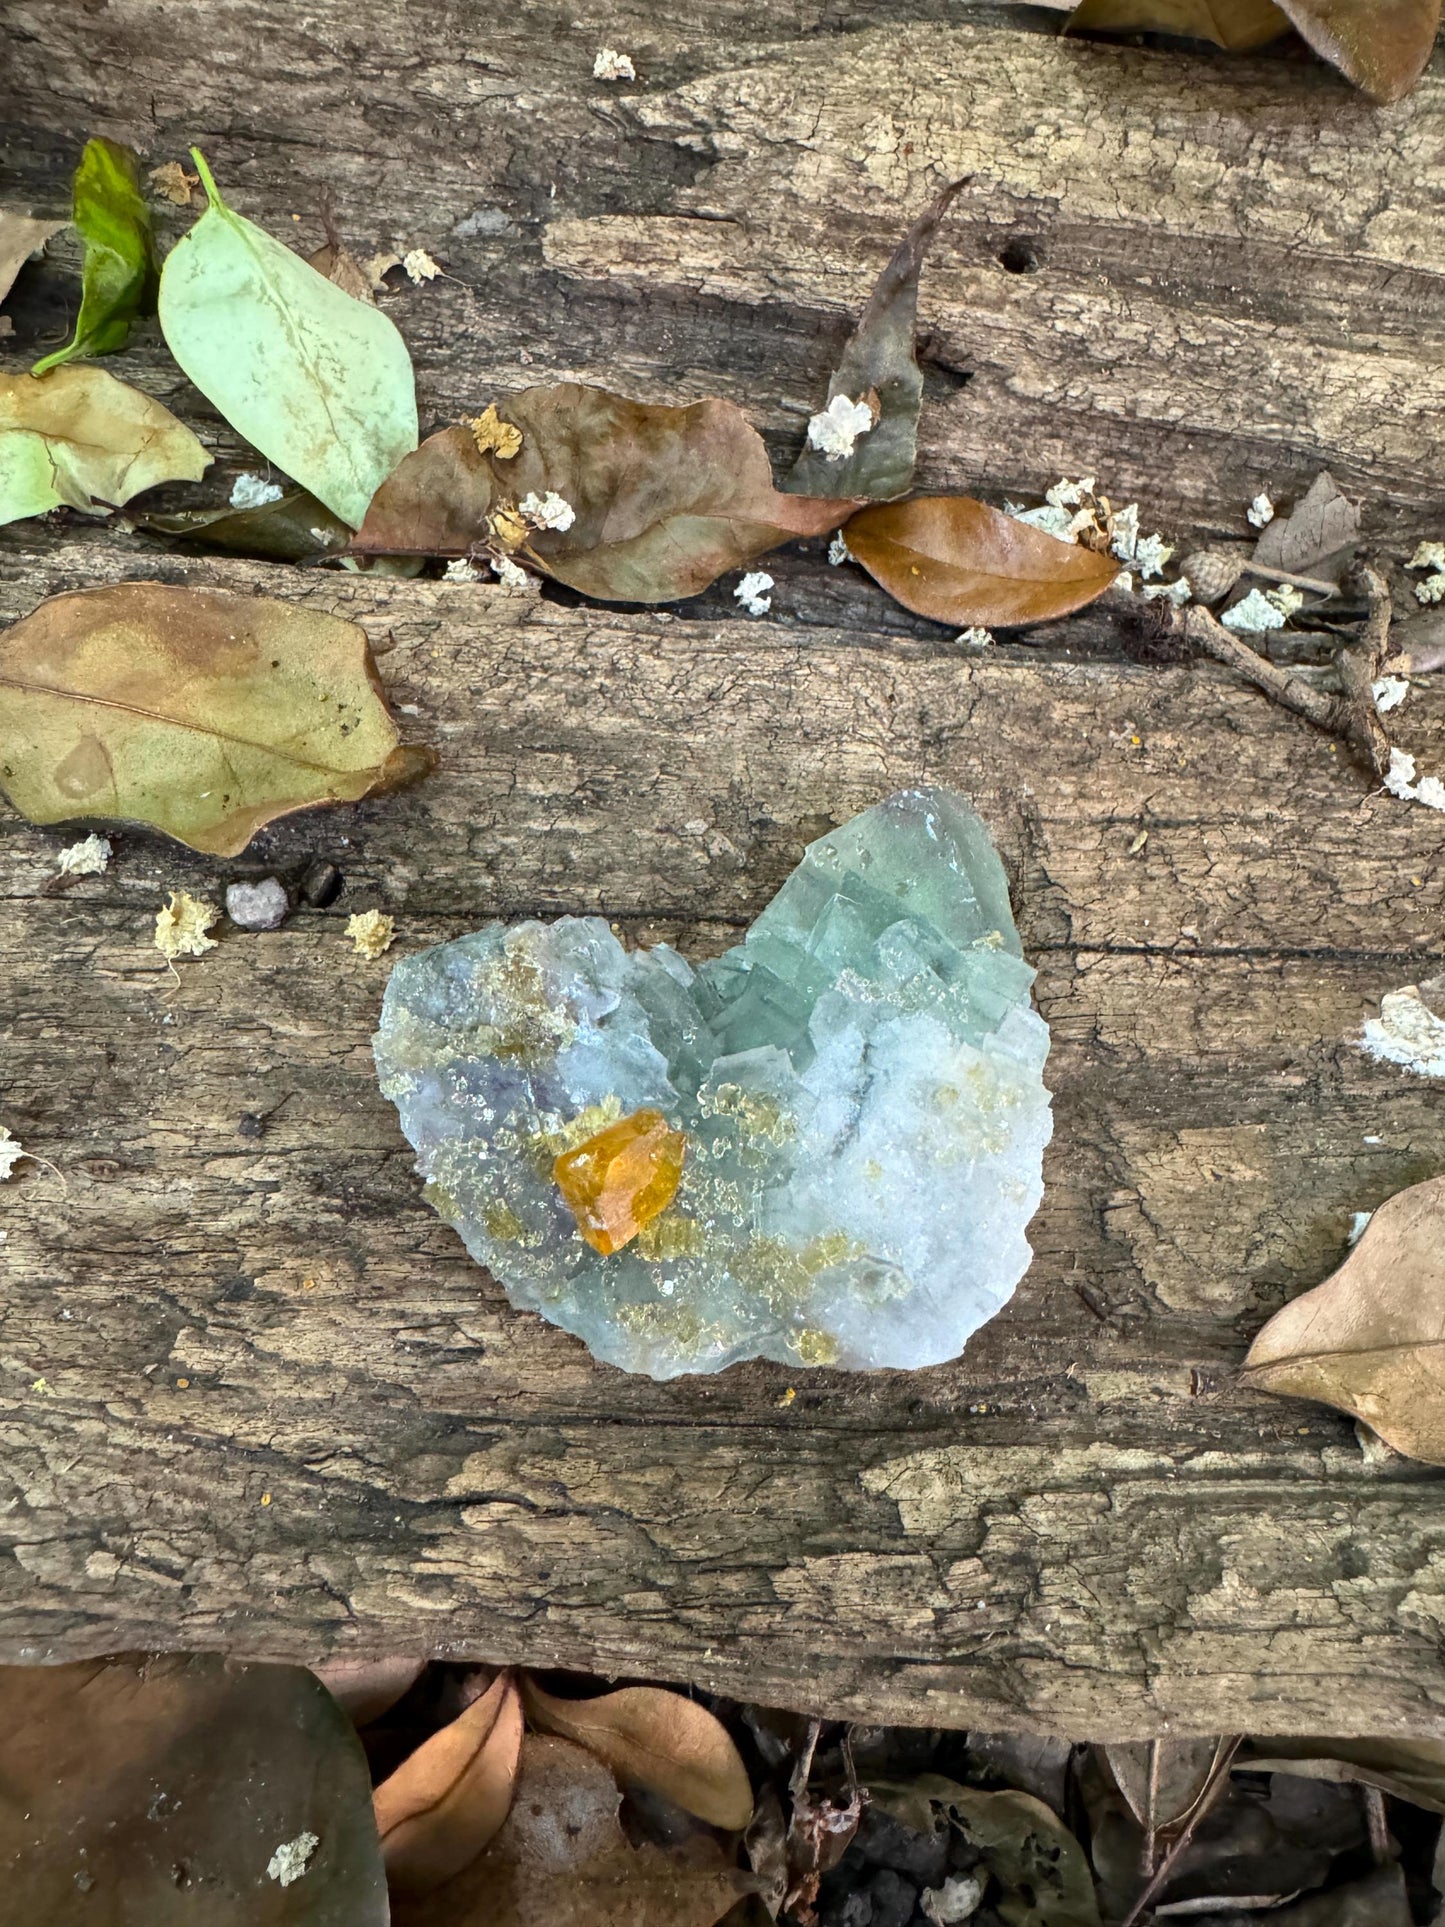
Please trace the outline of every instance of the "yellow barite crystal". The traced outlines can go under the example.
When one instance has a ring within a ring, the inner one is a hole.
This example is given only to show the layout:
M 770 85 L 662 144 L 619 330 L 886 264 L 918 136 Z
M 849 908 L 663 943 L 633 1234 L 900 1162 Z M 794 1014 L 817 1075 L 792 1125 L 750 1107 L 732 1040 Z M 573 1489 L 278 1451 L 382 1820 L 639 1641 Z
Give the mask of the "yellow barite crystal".
M 620 1250 L 671 1204 L 679 1187 L 687 1142 L 685 1134 L 671 1127 L 660 1112 L 645 1107 L 611 1124 L 554 1160 L 553 1179 L 576 1220 L 581 1237 L 604 1257 Z

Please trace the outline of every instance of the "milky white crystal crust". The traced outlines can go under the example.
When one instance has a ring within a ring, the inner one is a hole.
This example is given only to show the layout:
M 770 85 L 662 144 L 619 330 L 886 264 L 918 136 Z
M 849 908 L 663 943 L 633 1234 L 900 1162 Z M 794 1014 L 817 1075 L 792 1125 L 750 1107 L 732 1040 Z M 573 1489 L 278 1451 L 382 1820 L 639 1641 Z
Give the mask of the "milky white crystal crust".
M 599 917 L 496 925 L 403 959 L 392 972 L 374 1048 L 383 1090 L 397 1105 L 432 1202 L 512 1299 L 582 1337 L 600 1359 L 660 1378 L 721 1368 L 750 1356 L 855 1369 L 923 1366 L 949 1359 L 1008 1298 L 1031 1258 L 1025 1230 L 1039 1202 L 1052 1113 L 1041 1075 L 1049 1044 L 1011 917 L 1004 874 L 981 821 L 958 795 L 933 788 L 899 793 L 815 843 L 736 949 L 695 969 L 667 945 L 629 953 Z M 644 1106 L 657 1109 L 689 1139 L 676 1202 L 623 1249 L 603 1258 L 584 1243 L 551 1175 L 555 1157 Z

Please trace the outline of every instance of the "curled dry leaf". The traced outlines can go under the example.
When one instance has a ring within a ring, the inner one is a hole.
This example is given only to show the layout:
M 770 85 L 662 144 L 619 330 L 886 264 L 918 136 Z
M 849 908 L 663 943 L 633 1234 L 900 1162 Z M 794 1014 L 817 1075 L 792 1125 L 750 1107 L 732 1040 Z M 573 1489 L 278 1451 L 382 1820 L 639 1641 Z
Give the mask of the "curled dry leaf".
M 1167 1739 L 1106 1745 L 1102 1749 L 1113 1779 L 1145 1832 L 1153 1835 L 1174 1827 L 1191 1813 L 1216 1771 L 1230 1742 L 1222 1739 L 1173 1740 Z
M 429 767 L 429 752 L 403 747 L 384 703 L 364 631 L 338 617 L 261 597 L 142 582 L 54 596 L 0 638 L 0 779 L 15 808 L 35 823 L 53 823 L 79 817 L 140 820 L 205 853 L 237 856 L 258 829 L 280 816 L 322 803 L 353 800 L 411 779 Z
M 925 253 L 951 203 L 964 183 L 958 180 L 942 190 L 908 230 L 879 277 L 869 301 L 828 385 L 828 401 L 842 395 L 856 402 L 875 392 L 880 412 L 872 429 L 859 438 L 851 455 L 832 461 L 813 447 L 805 447 L 784 485 L 792 492 L 885 500 L 902 495 L 911 485 L 916 457 L 916 435 L 924 382 L 914 353 L 919 277 Z
M 194 434 L 152 398 L 94 366 L 68 366 L 39 379 L 31 375 L 0 375 L 0 524 L 44 513 L 62 504 L 87 512 L 99 503 L 120 505 L 144 490 L 172 480 L 198 480 L 212 460 Z
M 389 318 L 343 291 L 277 240 L 224 204 L 201 156 L 192 150 L 210 201 L 207 210 L 165 259 L 158 310 L 166 341 L 181 368 L 246 439 L 353 528 L 360 524 L 374 492 L 418 441 L 413 372 L 406 346 Z
M 1287 515 L 1278 515 L 1262 530 L 1251 560 L 1272 569 L 1336 581 L 1359 535 L 1360 515 L 1358 507 L 1340 491 L 1329 471 L 1321 471 L 1305 495 Z
M 1445 1814 L 1445 1741 L 1419 1740 L 1382 1740 L 1318 1737 L 1265 1738 L 1247 1741 L 1234 1761 L 1236 1768 L 1251 1772 L 1278 1771 L 1321 1780 L 1368 1785 L 1434 1813 Z
M 756 1889 L 754 1877 L 729 1864 L 716 1845 L 693 1841 L 683 1853 L 629 1844 L 618 1819 L 620 1795 L 611 1773 L 584 1749 L 562 1738 L 527 1735 L 522 1742 L 519 1774 L 510 1814 L 491 1846 L 444 1887 L 417 1899 L 398 1896 L 393 1905 L 393 1927 L 713 1927 L 739 1899 Z
M 778 493 L 761 439 L 734 405 L 717 399 L 680 407 L 636 403 L 598 388 L 569 383 L 529 389 L 499 404 L 499 418 L 522 432 L 516 453 L 482 452 L 468 426 L 433 435 L 380 489 L 354 544 L 356 552 L 459 556 L 494 542 L 489 518 L 502 516 L 530 497 L 559 496 L 576 514 L 569 527 L 533 530 L 523 552 L 540 570 L 582 593 L 601 600 L 659 603 L 699 593 L 719 576 L 797 536 L 826 533 L 849 515 L 853 502 Z
M 1361 1418 L 1399 1452 L 1429 1463 L 1445 1464 L 1445 1180 L 1443 1176 L 1405 1190 L 1381 1205 L 1341 1267 L 1322 1284 L 1286 1305 L 1259 1333 L 1244 1363 L 1242 1382 L 1259 1390 L 1323 1401 Z
M 369 1778 L 360 1742 L 338 1706 L 309 1672 L 296 1666 L 235 1664 L 216 1657 L 169 1657 L 0 1668 L 0 1714 L 5 1734 L 5 1785 L 0 1807 L 0 1862 L 5 1868 L 4 1918 L 19 1923 L 123 1922 L 152 1927 L 301 1927 L 385 1927 L 388 1917 L 384 1874 L 372 1817 Z M 301 1867 L 286 1886 L 268 1870 L 289 1843 L 289 1865 Z
M 37 376 L 75 358 L 111 352 L 125 345 L 134 319 L 154 311 L 159 273 L 149 207 L 142 192 L 139 159 L 129 147 L 100 137 L 87 142 L 73 181 L 73 220 L 84 242 L 81 306 L 70 343 L 33 364 Z
M 37 219 L 6 209 L 0 209 L 0 303 L 9 292 L 21 268 L 51 237 L 69 224 L 66 220 Z
M 1082 0 L 1066 24 L 1066 30 L 1083 29 L 1110 32 L 1154 31 L 1207 40 L 1227 50 L 1245 51 L 1260 47 L 1289 31 L 1290 21 L 1271 0 Z
M 379 1718 L 402 1698 L 417 1681 L 425 1667 L 426 1661 L 403 1656 L 373 1660 L 338 1657 L 321 1663 L 312 1668 L 355 1726 L 360 1728 Z
M 350 539 L 351 529 L 307 491 L 295 488 L 285 491 L 278 499 L 242 509 L 229 507 L 158 514 L 135 514 L 130 518 L 140 531 L 190 541 L 207 548 L 276 561 L 302 561 L 345 548 Z
M 1040 622 L 1068 614 L 1098 597 L 1118 575 L 1119 565 L 1111 556 L 1059 539 L 968 497 L 942 496 L 872 506 L 859 512 L 846 525 L 845 538 L 850 555 L 905 608 L 952 626 L 1004 627 Z
M 523 1731 L 522 1705 L 512 1674 L 504 1672 L 456 1719 L 426 1740 L 375 1790 L 374 1807 L 389 1884 L 395 1893 L 421 1895 L 443 1886 L 482 1853 L 499 1832 L 511 1806 Z
M 528 1678 L 522 1686 L 528 1718 L 536 1729 L 581 1743 L 620 1779 L 641 1782 L 710 1824 L 733 1832 L 745 1829 L 753 1816 L 753 1795 L 747 1771 L 726 1729 L 708 1710 L 672 1691 L 649 1687 L 627 1688 L 587 1700 L 566 1700 L 549 1695 Z
M 1416 85 L 1431 54 L 1440 22 L 1440 0 L 1280 0 L 1277 6 L 1270 0 L 1081 0 L 1066 26 L 1118 32 L 1152 30 L 1207 39 L 1228 50 L 1245 51 L 1267 44 L 1293 26 L 1309 45 L 1375 100 L 1386 104 L 1400 99 Z

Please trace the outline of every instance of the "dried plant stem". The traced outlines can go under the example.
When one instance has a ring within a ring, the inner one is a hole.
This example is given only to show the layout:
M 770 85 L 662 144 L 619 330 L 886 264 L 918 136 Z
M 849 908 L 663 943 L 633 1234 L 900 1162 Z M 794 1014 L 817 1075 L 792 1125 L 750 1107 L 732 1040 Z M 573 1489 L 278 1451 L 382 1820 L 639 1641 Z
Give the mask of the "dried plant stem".
M 1247 559 L 1241 566 L 1241 573 L 1292 586 L 1330 599 L 1339 595 L 1338 585 L 1320 578 L 1315 578 L 1278 569 Z
M 1375 1786 L 1363 1785 L 1361 1789 L 1372 1856 L 1377 1867 L 1389 1865 L 1392 1860 L 1389 1829 L 1383 1792 Z
M 1121 1927 L 1136 1927 L 1170 1877 L 1175 1866 L 1187 1848 L 1199 1823 L 1212 1808 L 1228 1784 L 1233 1761 L 1242 1741 L 1242 1735 L 1224 1741 L 1209 1778 L 1179 1835 L 1128 1913 Z

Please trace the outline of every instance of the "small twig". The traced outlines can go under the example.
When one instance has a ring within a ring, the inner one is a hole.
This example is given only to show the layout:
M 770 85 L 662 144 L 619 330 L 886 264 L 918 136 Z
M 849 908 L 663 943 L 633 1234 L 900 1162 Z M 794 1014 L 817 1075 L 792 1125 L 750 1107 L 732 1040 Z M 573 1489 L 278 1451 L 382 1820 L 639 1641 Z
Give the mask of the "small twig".
M 1372 1856 L 1376 1866 L 1383 1867 L 1392 1863 L 1391 1844 L 1383 1792 L 1373 1785 L 1363 1785 L 1361 1789 Z
M 1187 1848 L 1199 1823 L 1211 1809 L 1228 1783 L 1233 1760 L 1242 1742 L 1242 1736 L 1236 1736 L 1225 1742 L 1206 1783 L 1182 1830 L 1124 1920 L 1121 1927 L 1137 1927 L 1154 1898 L 1167 1883 L 1175 1866 Z
M 1335 598 L 1340 594 L 1338 585 L 1326 580 L 1293 573 L 1275 568 L 1247 559 L 1241 566 L 1241 573 L 1254 575 L 1272 581 L 1285 584 L 1328 598 Z
M 1323 693 L 1289 671 L 1267 660 L 1238 636 L 1226 628 L 1201 604 L 1180 612 L 1185 636 L 1203 653 L 1231 668 L 1274 700 L 1328 735 L 1336 731 L 1338 699 Z
M 792 1800 L 796 1803 L 806 1789 L 822 1724 L 821 1719 L 811 1718 L 806 1736 L 790 1779 L 789 1790 Z

